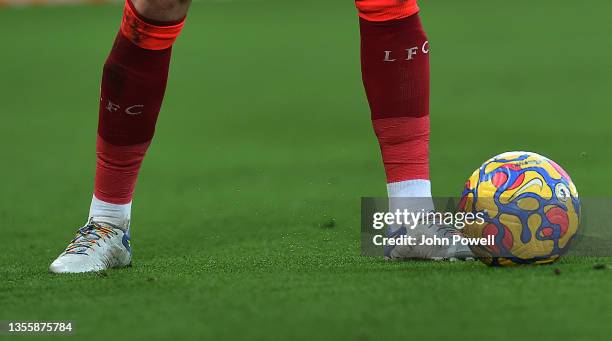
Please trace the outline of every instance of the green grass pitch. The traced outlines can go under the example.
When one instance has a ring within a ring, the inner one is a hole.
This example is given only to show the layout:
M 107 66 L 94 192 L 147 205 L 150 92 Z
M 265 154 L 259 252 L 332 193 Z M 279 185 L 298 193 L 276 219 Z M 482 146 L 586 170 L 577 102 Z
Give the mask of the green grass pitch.
M 569 258 L 550 266 L 493 270 L 479 263 L 388 262 L 359 256 L 359 197 L 384 195 L 384 176 L 360 80 L 358 50 L 358 23 L 352 1 L 213 1 L 194 3 L 185 31 L 175 47 L 169 85 L 154 144 L 143 168 L 134 205 L 133 228 L 134 265 L 131 269 L 108 271 L 103 275 L 53 276 L 46 269 L 85 218 L 92 190 L 100 70 L 120 22 L 120 5 L 0 9 L 3 37 L 0 60 L 0 320 L 74 320 L 77 334 L 92 340 L 184 339 L 198 335 L 203 339 L 315 340 L 320 339 L 373 340 L 399 339 L 594 340 L 610 338 L 612 314 L 612 270 L 593 270 L 595 263 L 610 263 L 609 259 Z M 612 74 L 609 15 L 612 3 L 604 0 L 586 1 L 428 1 L 422 1 L 422 15 L 432 46 L 432 178 L 436 195 L 457 195 L 470 172 L 490 156 L 506 150 L 534 150 L 555 159 L 571 173 L 582 196 L 610 196 L 611 143 L 610 94 Z

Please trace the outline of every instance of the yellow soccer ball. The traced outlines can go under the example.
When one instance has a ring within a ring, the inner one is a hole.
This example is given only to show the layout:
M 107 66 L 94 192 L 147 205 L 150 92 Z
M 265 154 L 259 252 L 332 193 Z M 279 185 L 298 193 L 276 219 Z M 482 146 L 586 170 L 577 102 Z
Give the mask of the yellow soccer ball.
M 472 250 L 477 257 L 487 264 L 495 266 L 506 266 L 526 264 L 545 264 L 555 262 L 568 250 L 579 226 L 580 212 L 580 202 L 577 190 L 568 173 L 552 160 L 535 153 L 518 151 L 504 153 L 489 159 L 471 175 L 466 184 L 459 205 L 459 210 L 464 212 L 481 213 L 484 219 L 465 227 L 463 233 L 468 238 L 484 238 L 493 235 L 494 245 L 473 246 Z

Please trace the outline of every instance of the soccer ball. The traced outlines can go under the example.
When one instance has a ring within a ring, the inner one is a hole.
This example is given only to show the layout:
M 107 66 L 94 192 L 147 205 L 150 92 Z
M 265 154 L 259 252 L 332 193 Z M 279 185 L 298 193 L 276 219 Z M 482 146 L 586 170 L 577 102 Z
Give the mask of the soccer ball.
M 486 238 L 493 235 L 494 245 L 470 246 L 476 256 L 485 263 L 494 266 L 508 266 L 526 264 L 546 264 L 555 262 L 568 250 L 579 226 L 580 210 L 580 203 L 577 190 L 570 177 L 562 168 L 553 161 L 536 153 L 526 152 L 507 152 L 491 158 L 473 173 L 466 183 L 459 205 L 459 211 L 476 213 L 480 212 L 482 219 L 467 225 L 463 230 L 464 236 L 471 238 Z

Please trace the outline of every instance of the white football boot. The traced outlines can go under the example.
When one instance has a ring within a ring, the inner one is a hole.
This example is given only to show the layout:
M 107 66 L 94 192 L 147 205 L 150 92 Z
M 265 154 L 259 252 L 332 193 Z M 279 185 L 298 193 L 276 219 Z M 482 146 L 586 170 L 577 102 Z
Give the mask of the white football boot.
M 387 237 L 396 238 L 402 236 L 412 236 L 416 238 L 416 245 L 408 245 L 386 246 L 384 250 L 384 256 L 386 260 L 404 260 L 409 259 L 432 260 L 440 261 L 445 260 L 453 261 L 458 260 L 473 260 L 474 256 L 469 247 L 464 245 L 452 243 L 452 236 L 460 233 L 457 229 L 450 227 L 431 224 L 432 225 L 419 225 L 412 229 L 401 226 Z M 419 245 L 424 235 L 427 238 L 437 237 L 449 240 L 449 245 Z
M 97 222 L 91 219 L 86 225 L 78 230 L 76 236 L 69 244 L 65 250 L 60 255 L 50 266 L 49 271 L 53 273 L 74 273 L 95 272 L 113 268 L 125 267 L 131 265 L 131 252 L 129 226 L 125 231 L 111 224 L 101 222 Z

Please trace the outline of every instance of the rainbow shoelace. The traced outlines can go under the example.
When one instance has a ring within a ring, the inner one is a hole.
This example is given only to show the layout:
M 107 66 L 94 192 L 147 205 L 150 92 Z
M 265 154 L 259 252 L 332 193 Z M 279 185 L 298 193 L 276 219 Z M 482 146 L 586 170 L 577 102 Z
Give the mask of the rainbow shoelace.
M 77 230 L 77 233 L 75 237 L 69 244 L 63 254 L 72 254 L 87 255 L 87 251 L 93 248 L 94 244 L 100 246 L 99 241 L 104 239 L 110 235 L 117 235 L 118 233 L 111 228 L 105 227 L 94 221 L 90 221 L 88 224 Z

